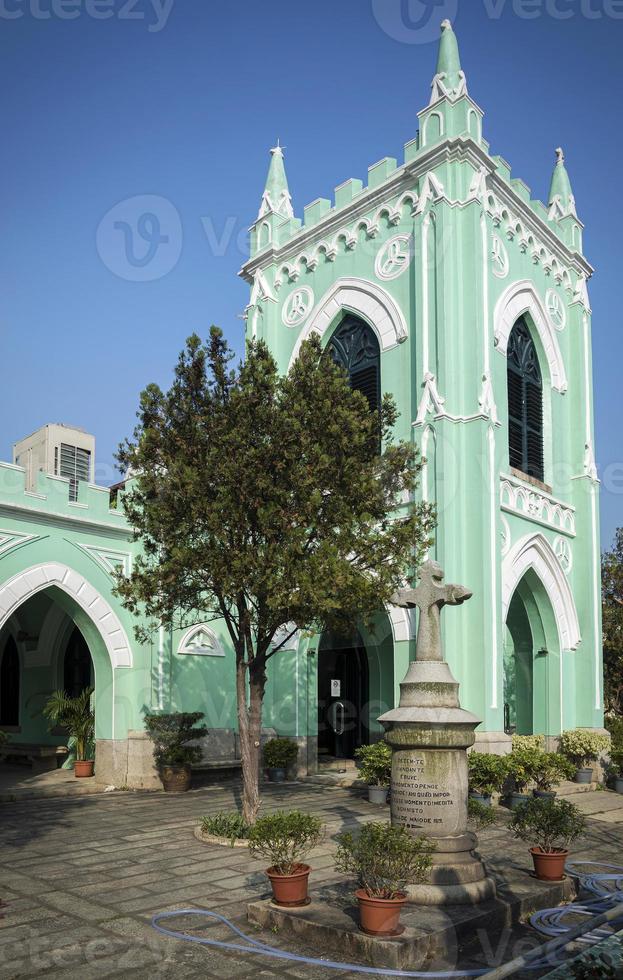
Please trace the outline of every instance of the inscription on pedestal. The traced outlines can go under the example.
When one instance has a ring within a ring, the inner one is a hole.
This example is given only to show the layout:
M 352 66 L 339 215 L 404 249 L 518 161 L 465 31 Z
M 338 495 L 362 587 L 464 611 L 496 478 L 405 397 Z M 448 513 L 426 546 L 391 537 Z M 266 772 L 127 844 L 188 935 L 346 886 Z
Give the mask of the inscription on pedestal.
M 395 751 L 393 760 L 391 794 L 392 822 L 402 825 L 412 832 L 424 832 L 430 836 L 445 836 L 463 832 L 464 827 L 465 791 L 455 753 L 451 750 L 411 750 Z

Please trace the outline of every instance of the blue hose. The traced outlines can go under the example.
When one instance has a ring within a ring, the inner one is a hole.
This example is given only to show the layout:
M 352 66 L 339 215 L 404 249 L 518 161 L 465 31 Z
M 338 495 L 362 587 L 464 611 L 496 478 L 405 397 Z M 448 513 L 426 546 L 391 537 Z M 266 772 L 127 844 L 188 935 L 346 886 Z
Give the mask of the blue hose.
M 164 936 L 211 947 L 247 954 L 253 954 L 337 970 L 369 975 L 420 978 L 424 980 L 457 980 L 464 977 L 480 977 L 489 969 L 455 970 L 438 972 L 422 971 L 406 971 L 327 960 L 300 955 L 273 947 L 247 935 L 227 918 L 214 911 L 192 908 L 156 913 L 151 920 L 152 927 Z M 560 937 L 571 928 L 563 923 L 567 915 L 576 915 L 592 917 L 623 901 L 623 866 L 593 862 L 570 862 L 564 867 L 568 874 L 579 879 L 581 886 L 598 896 L 595 901 L 541 910 L 530 917 L 530 923 L 538 931 L 550 937 Z M 169 929 L 159 924 L 163 921 L 182 916 L 192 916 L 217 920 L 243 940 L 245 944 L 217 940 Z M 598 928 L 588 933 L 577 941 L 591 946 L 612 934 L 612 928 Z M 579 868 L 586 865 L 591 867 L 608 868 L 608 873 L 582 873 Z M 523 969 L 540 969 L 547 965 L 547 958 L 533 962 Z M 614 888 L 607 887 L 606 882 L 614 883 Z

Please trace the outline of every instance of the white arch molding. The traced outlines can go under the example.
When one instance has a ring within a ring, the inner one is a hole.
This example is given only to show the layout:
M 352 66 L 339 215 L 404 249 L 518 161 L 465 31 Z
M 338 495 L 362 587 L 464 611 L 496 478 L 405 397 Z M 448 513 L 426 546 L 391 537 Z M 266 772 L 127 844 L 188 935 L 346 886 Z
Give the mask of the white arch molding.
M 565 368 L 556 333 L 548 316 L 542 301 L 535 289 L 534 285 L 528 280 L 519 280 L 507 287 L 496 303 L 494 314 L 494 340 L 498 351 L 506 357 L 509 337 L 512 329 L 519 317 L 527 313 L 530 317 L 538 333 L 547 360 L 552 388 L 561 392 L 567 391 L 567 381 Z
M 372 327 L 378 338 L 381 351 L 385 351 L 406 340 L 408 333 L 407 322 L 398 304 L 385 289 L 376 284 L 363 279 L 344 277 L 337 280 L 319 301 L 309 317 L 296 342 L 290 362 L 290 366 L 298 355 L 301 344 L 314 333 L 322 338 L 327 331 L 335 325 L 339 316 L 349 312 L 361 317 Z
M 395 606 L 388 603 L 386 609 L 391 625 L 393 636 L 395 642 L 407 641 L 411 639 L 415 639 L 416 634 L 415 629 L 415 611 L 407 608 Z
M 581 641 L 580 626 L 573 596 L 566 576 L 550 544 L 542 534 L 536 533 L 522 537 L 509 551 L 502 563 L 502 604 L 503 622 L 506 622 L 511 599 L 522 578 L 529 569 L 533 569 L 543 585 L 551 603 L 557 627 L 561 651 L 576 649 Z
M 23 602 L 35 594 L 53 586 L 60 589 L 72 598 L 90 618 L 98 630 L 105 644 L 113 668 L 132 666 L 132 652 L 127 636 L 117 616 L 109 604 L 83 576 L 67 566 L 59 563 L 46 563 L 29 568 L 10 579 L 0 587 L 0 629 Z

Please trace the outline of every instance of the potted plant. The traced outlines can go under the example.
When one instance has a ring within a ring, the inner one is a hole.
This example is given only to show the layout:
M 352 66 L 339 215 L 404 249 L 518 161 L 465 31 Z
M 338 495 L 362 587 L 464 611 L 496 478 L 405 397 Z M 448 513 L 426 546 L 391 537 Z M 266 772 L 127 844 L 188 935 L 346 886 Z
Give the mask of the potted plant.
M 391 747 L 383 739 L 373 744 L 363 746 L 356 751 L 355 756 L 360 762 L 359 771 L 361 777 L 368 786 L 368 798 L 370 803 L 379 804 L 386 804 L 389 785 L 391 780 L 392 754 Z
M 610 756 L 610 767 L 609 767 L 612 777 L 612 782 L 614 790 L 619 794 L 623 794 L 623 749 L 612 749 Z
M 507 772 L 505 761 L 504 757 L 491 753 L 472 751 L 468 756 L 469 797 L 485 805 L 490 806 L 492 794 L 501 791 Z
M 404 889 L 407 884 L 424 881 L 430 868 L 433 845 L 424 837 L 414 837 L 403 827 L 394 826 L 385 822 L 373 822 L 364 825 L 357 835 L 350 832 L 343 833 L 337 837 L 338 848 L 335 859 L 336 870 L 356 876 L 360 887 L 355 892 L 359 905 L 361 930 L 369 935 L 382 936 L 396 936 L 403 931 L 399 924 L 400 914 L 407 897 Z
M 610 740 L 608 735 L 583 729 L 565 730 L 560 737 L 560 752 L 572 762 L 576 768 L 575 782 L 580 783 L 590 783 L 592 779 L 592 768 L 590 763 L 596 762 L 601 752 L 609 748 Z
M 505 798 L 509 808 L 513 810 L 521 806 L 530 798 L 525 791 L 528 785 L 532 780 L 532 770 L 536 763 L 536 757 L 540 754 L 538 749 L 528 747 L 515 749 L 504 759 L 506 773 L 511 782 L 512 787 Z
M 267 740 L 264 746 L 263 752 L 265 765 L 268 770 L 269 779 L 274 782 L 284 782 L 286 778 L 286 773 L 288 766 L 292 764 L 296 759 L 298 754 L 298 747 L 295 741 L 288 738 L 278 737 Z
M 91 701 L 94 689 L 88 686 L 76 698 L 69 697 L 64 690 L 58 690 L 51 695 L 43 709 L 44 716 L 49 719 L 53 726 L 59 725 L 67 729 L 75 744 L 75 750 L 74 775 L 79 778 L 92 777 L 94 773 L 94 761 L 93 757 L 95 729 L 95 717 L 91 705 Z
M 516 811 L 511 819 L 509 826 L 515 836 L 534 845 L 529 849 L 533 858 L 535 874 L 538 879 L 546 881 L 560 881 L 564 876 L 564 869 L 568 854 L 567 846 L 583 834 L 585 826 L 585 820 L 578 808 L 567 800 L 551 800 L 531 798 Z
M 322 841 L 324 834 L 323 824 L 318 817 L 298 811 L 275 813 L 259 818 L 248 832 L 250 855 L 265 857 L 270 862 L 266 872 L 271 884 L 275 904 L 287 907 L 298 907 L 308 903 L 308 879 L 312 867 L 301 862 L 303 858 Z
M 553 752 L 543 752 L 537 751 L 527 765 L 531 780 L 536 784 L 532 794 L 537 798 L 554 799 L 556 795 L 555 787 L 564 779 L 573 779 L 575 772 L 575 767 L 568 759 L 559 753 Z
M 468 820 L 478 830 L 483 830 L 495 823 L 495 812 L 490 803 L 487 804 L 471 796 L 468 799 Z
M 199 746 L 188 744 L 201 738 L 207 734 L 207 727 L 198 724 L 204 716 L 202 712 L 186 713 L 148 714 L 145 718 L 146 731 L 154 744 L 154 758 L 165 792 L 185 792 L 190 788 L 191 776 L 191 763 L 200 761 L 202 753 Z

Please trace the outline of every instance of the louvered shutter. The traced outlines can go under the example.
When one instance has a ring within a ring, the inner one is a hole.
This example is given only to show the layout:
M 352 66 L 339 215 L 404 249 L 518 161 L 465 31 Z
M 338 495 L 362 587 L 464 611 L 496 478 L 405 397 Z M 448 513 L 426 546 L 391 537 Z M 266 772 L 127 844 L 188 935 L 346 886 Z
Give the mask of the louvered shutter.
M 544 477 L 543 438 L 543 410 L 542 379 L 536 349 L 526 322 L 522 317 L 514 326 L 509 339 L 507 354 L 507 374 L 509 429 L 509 463 L 513 468 L 542 481 Z

